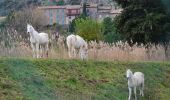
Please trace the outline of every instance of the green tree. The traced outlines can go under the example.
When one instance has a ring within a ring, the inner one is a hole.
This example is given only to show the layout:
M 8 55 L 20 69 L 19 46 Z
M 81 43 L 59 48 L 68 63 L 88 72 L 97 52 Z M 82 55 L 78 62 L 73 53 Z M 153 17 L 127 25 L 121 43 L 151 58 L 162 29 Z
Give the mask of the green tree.
M 115 23 L 116 29 L 119 33 L 123 34 L 124 38 L 128 41 L 133 40 L 133 42 L 144 43 L 146 44 L 150 42 L 153 43 L 155 43 L 166 42 L 170 40 L 166 38 L 169 32 L 166 28 L 169 25 L 170 21 L 162 3 L 161 0 L 114 0 L 116 1 L 122 6 L 124 10 L 123 11 L 120 15 L 116 17 Z
M 69 32 L 74 33 L 75 31 L 76 24 L 76 20 L 81 19 L 86 19 L 86 15 L 85 17 L 84 14 L 81 14 L 81 15 L 72 20 L 72 21 L 69 25 Z
M 103 21 L 104 31 L 104 35 L 108 35 L 107 34 L 112 32 L 114 28 L 113 24 L 114 26 L 113 21 L 110 17 L 106 17 L 106 19 L 105 17 Z
M 60 1 L 56 2 L 56 5 L 64 5 L 64 1 L 62 0 L 58 0 Z
M 87 19 L 80 19 L 76 20 L 76 25 L 75 30 L 76 28 L 76 34 L 80 35 L 81 36 L 87 40 L 90 41 L 90 40 L 94 40 L 98 41 L 102 39 L 103 38 L 102 25 L 103 24 L 99 23 L 96 21 L 89 18 L 85 18 Z
M 86 3 L 84 3 L 83 6 L 83 10 L 82 14 L 79 15 L 79 16 L 72 20 L 72 21 L 69 25 L 69 32 L 74 33 L 75 32 L 75 28 L 76 22 L 75 24 L 76 20 L 81 19 L 86 19 L 88 17 L 87 14 L 86 7 Z
M 163 3 L 167 11 L 170 13 L 170 5 L 169 7 L 170 3 L 170 0 L 162 0 Z
M 82 0 L 70 0 L 69 3 L 69 4 L 74 5 L 79 5 L 81 1 Z
M 117 31 L 116 33 L 116 29 L 114 25 L 114 19 L 113 21 L 110 17 L 106 17 L 106 19 L 105 17 L 102 23 L 103 25 L 104 40 L 104 41 L 110 43 L 116 42 L 122 39 L 121 33 L 120 35 Z
M 83 16 L 87 16 L 87 12 L 86 3 L 83 3 L 83 14 L 82 12 Z

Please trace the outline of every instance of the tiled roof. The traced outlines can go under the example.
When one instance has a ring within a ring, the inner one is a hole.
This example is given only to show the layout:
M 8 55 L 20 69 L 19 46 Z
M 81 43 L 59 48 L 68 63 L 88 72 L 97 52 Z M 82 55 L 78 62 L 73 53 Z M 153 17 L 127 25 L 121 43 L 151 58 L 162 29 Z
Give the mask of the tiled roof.
M 66 7 L 65 5 L 66 9 L 80 9 L 81 7 L 81 5 L 66 5 Z
M 62 6 L 43 6 L 37 8 L 44 9 L 78 9 L 82 8 L 82 5 L 66 5 Z M 90 4 L 91 5 L 86 7 L 88 8 L 97 8 L 97 4 Z
M 44 9 L 65 9 L 67 7 L 63 6 L 42 6 L 37 8 Z
M 118 14 L 122 12 L 124 10 L 122 9 L 115 9 L 117 10 L 114 9 L 113 11 L 112 9 L 110 13 L 113 14 Z

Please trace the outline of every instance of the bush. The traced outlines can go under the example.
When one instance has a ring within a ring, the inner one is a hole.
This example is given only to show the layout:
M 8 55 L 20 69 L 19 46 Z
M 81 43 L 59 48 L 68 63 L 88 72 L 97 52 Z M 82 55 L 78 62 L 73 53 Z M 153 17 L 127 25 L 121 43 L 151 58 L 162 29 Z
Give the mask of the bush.
M 76 33 L 84 38 L 89 41 L 92 40 L 96 40 L 97 41 L 102 40 L 103 36 L 102 29 L 102 24 L 97 22 L 98 21 L 93 20 L 89 18 L 85 18 L 87 19 L 77 19 L 76 22 L 76 26 L 75 30 L 76 28 Z

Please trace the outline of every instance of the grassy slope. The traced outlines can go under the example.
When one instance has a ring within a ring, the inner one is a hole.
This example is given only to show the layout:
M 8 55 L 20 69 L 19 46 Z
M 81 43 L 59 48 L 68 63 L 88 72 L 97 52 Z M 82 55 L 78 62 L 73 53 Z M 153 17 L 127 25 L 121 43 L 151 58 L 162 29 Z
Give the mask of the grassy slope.
M 139 63 L 115 62 L 105 62 L 91 61 L 85 62 L 74 60 L 44 60 L 22 59 L 7 59 L 2 58 L 0 61 L 0 100 L 21 100 L 19 99 L 28 100 L 87 100 L 126 100 L 128 96 L 127 82 L 124 76 L 127 68 L 129 68 L 135 71 L 140 71 L 144 73 L 146 78 L 145 91 L 145 96 L 139 100 L 169 100 L 170 96 L 169 97 L 170 91 L 170 63 L 155 63 L 151 62 Z

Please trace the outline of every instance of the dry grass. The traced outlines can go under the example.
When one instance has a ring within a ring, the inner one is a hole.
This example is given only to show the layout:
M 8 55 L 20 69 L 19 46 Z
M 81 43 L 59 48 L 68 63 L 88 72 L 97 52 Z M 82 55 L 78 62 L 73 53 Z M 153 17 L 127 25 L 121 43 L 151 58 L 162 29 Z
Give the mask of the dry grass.
M 92 41 L 88 43 L 90 44 L 89 45 L 88 58 L 91 59 L 96 60 L 115 61 L 162 61 L 167 60 L 165 55 L 165 51 L 163 46 L 159 45 L 153 45 L 148 49 L 145 48 L 145 46 L 141 45 L 138 46 L 137 44 L 132 47 L 130 47 L 127 43 L 119 42 L 113 44 L 109 44 L 102 42 L 96 43 L 98 42 Z M 32 52 L 30 47 L 29 44 L 28 44 L 21 42 L 19 43 L 14 43 L 18 45 L 16 45 L 10 48 L 6 48 L 2 46 L 1 47 L 0 52 L 0 56 L 9 57 L 32 57 Z M 69 59 L 68 56 L 67 49 L 64 43 L 65 42 L 56 43 L 58 42 L 53 41 L 49 54 L 49 58 L 60 59 Z
M 119 42 L 111 44 L 105 43 L 101 41 L 99 42 L 92 41 L 88 43 L 89 50 L 88 51 L 88 58 L 94 60 L 114 61 L 164 61 L 170 59 L 168 58 L 170 54 L 169 52 L 166 52 L 165 54 L 165 50 L 163 46 L 161 45 L 151 45 L 151 47 L 147 49 L 146 48 L 144 45 L 140 45 L 136 44 L 132 47 L 129 46 L 128 43 L 119 41 Z M 32 57 L 32 51 L 29 43 L 26 43 L 29 41 L 29 38 L 25 39 L 21 38 L 23 37 L 13 29 L 7 29 L 9 30 L 2 31 L 1 34 L 0 38 L 5 39 L 2 41 L 1 39 L 0 44 L 0 56 L 3 57 Z M 51 45 L 52 43 L 49 54 L 49 58 L 60 59 L 69 59 L 66 45 L 65 44 L 65 37 L 61 36 L 56 40 L 55 36 L 50 36 L 52 40 Z M 23 42 L 23 41 L 27 41 L 27 42 Z M 170 51 L 170 50 L 166 50 L 169 51 Z

